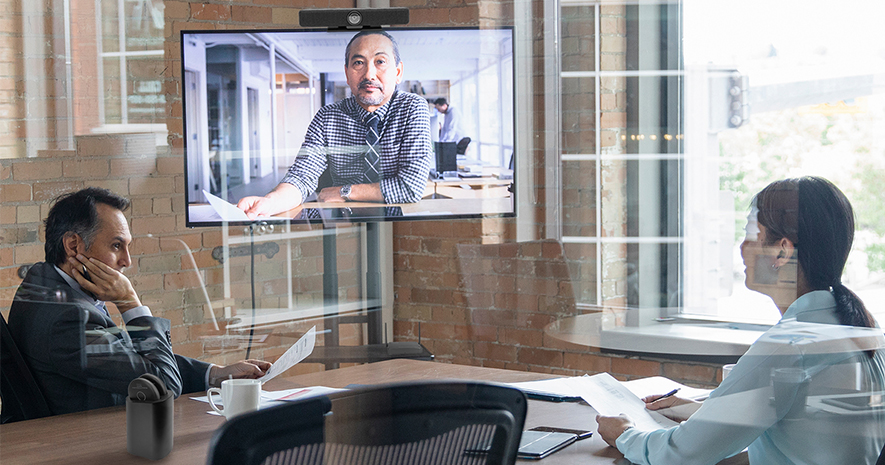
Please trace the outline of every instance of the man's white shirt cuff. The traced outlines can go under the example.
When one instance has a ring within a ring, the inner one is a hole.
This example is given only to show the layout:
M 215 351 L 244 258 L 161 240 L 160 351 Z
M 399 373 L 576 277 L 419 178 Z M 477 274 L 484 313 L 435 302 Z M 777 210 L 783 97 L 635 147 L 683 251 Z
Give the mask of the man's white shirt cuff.
M 126 311 L 121 314 L 124 323 L 128 324 L 132 320 L 136 318 L 143 317 L 153 317 L 152 313 L 148 307 L 144 305 L 141 305 Z

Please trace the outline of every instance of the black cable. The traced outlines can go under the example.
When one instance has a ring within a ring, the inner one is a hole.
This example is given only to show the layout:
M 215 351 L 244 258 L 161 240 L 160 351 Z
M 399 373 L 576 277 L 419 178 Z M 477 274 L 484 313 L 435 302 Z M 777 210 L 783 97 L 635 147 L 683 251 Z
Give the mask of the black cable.
M 254 238 L 254 224 L 249 226 L 250 236 L 250 258 L 251 278 L 250 282 L 251 286 L 251 296 L 252 318 L 246 356 L 246 360 L 250 359 L 251 350 L 254 333 L 256 310 L 255 281 L 255 261 Z

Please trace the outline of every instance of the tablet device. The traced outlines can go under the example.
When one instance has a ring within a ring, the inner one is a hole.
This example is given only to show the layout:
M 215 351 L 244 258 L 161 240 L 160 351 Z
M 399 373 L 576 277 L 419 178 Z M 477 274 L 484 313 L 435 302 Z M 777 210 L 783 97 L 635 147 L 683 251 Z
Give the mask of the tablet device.
M 528 430 L 523 432 L 520 442 L 520 446 L 517 455 L 518 458 L 539 460 L 575 442 L 577 438 L 576 434 L 561 432 L 535 431 Z
M 519 447 L 516 458 L 539 460 L 573 443 L 577 440 L 578 435 L 571 433 L 548 431 L 541 431 L 527 430 L 522 433 Z M 487 454 L 490 447 L 490 443 L 482 443 L 465 450 L 465 454 L 470 455 Z

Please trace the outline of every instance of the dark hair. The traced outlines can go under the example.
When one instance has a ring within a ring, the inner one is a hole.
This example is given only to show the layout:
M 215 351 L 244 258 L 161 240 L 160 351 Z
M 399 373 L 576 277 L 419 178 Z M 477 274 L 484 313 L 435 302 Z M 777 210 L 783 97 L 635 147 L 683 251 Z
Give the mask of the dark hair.
M 62 195 L 56 198 L 45 221 L 46 238 L 44 248 L 46 262 L 58 265 L 64 262 L 66 258 L 63 241 L 68 232 L 79 234 L 87 248 L 90 247 L 99 226 L 99 220 L 95 204 L 101 203 L 121 211 L 127 210 L 130 204 L 129 200 L 103 188 L 90 187 L 82 190 Z
M 349 66 L 349 62 L 351 45 L 358 39 L 370 35 L 381 35 L 387 38 L 391 41 L 394 54 L 395 62 L 397 66 L 400 64 L 401 60 L 397 42 L 393 37 L 383 30 L 371 29 L 361 31 L 353 36 L 346 47 L 345 54 L 345 67 Z
M 862 327 L 875 327 L 875 321 L 858 296 L 841 283 L 841 278 L 853 241 L 855 224 L 853 210 L 847 197 L 831 182 L 819 177 L 808 176 L 772 182 L 755 196 L 754 203 L 759 210 L 758 223 L 766 227 L 766 243 L 771 244 L 785 237 L 794 243 L 800 269 L 808 285 L 815 290 L 832 289 L 837 305 L 836 312 L 841 324 Z
M 446 98 L 440 97 L 441 98 L 437 98 L 434 102 L 435 105 L 448 105 Z

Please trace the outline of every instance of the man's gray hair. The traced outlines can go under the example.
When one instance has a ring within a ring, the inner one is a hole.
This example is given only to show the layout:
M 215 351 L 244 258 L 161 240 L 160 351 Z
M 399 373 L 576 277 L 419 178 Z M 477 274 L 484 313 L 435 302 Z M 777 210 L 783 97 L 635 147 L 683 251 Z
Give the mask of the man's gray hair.
M 370 35 L 381 35 L 387 38 L 391 41 L 396 65 L 398 66 L 401 61 L 398 45 L 395 39 L 385 31 L 377 29 L 370 29 L 361 31 L 352 37 L 347 46 L 345 52 L 345 66 L 347 67 L 349 63 L 351 45 L 358 39 Z

